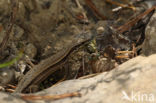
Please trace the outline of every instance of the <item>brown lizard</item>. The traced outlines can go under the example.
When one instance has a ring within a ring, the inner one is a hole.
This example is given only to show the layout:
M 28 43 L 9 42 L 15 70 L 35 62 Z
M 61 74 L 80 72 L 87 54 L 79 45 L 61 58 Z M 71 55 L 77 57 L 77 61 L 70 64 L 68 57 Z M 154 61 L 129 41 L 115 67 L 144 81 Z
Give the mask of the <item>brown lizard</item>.
M 83 44 L 84 44 L 90 41 L 91 39 L 91 37 L 86 37 L 88 38 L 81 41 L 79 43 L 78 40 L 74 40 L 70 45 L 61 51 L 42 61 L 37 65 L 33 67 L 30 71 L 29 70 L 23 78 L 22 78 L 18 84 L 16 90 L 15 88 L 15 93 L 18 93 L 23 92 L 29 87 L 32 85 L 36 85 L 43 81 L 44 80 L 51 74 L 55 71 L 57 70 L 66 62 L 67 58 L 74 49 L 75 51 L 75 49 Z

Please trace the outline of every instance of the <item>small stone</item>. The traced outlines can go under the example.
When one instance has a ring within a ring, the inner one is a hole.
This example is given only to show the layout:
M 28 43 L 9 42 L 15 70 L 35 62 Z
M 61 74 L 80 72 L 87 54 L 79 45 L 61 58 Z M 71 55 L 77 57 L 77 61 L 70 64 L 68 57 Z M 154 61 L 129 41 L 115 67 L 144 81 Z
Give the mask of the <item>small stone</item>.
M 0 68 L 0 85 L 5 85 L 10 83 L 15 80 L 15 71 L 13 69 L 9 68 Z
M 26 69 L 26 65 L 24 61 L 19 61 L 18 66 L 19 70 L 20 68 L 21 73 L 24 73 L 25 69 Z
M 102 27 L 98 27 L 96 31 L 97 31 L 97 34 L 102 34 L 104 31 L 104 27 L 100 26 Z
M 25 53 L 27 53 L 25 54 L 29 56 L 29 58 L 31 58 L 31 59 L 35 57 L 37 53 L 37 49 L 36 48 L 33 44 L 29 43 L 26 47 Z
M 20 39 L 23 35 L 24 34 L 24 30 L 18 26 L 14 26 L 14 34 L 16 39 Z
M 0 91 L 5 91 L 4 87 L 0 86 Z
M 115 67 L 116 63 L 114 60 L 110 60 L 106 58 L 100 58 L 100 59 L 96 61 L 96 62 L 92 64 L 93 68 L 93 72 L 96 73 L 103 72 L 111 70 Z

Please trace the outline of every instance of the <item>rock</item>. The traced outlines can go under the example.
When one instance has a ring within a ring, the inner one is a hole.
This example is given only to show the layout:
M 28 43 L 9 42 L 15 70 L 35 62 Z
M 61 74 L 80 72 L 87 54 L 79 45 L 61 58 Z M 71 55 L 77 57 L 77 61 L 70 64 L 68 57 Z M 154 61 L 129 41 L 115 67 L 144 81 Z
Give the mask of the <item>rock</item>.
M 105 58 L 100 58 L 100 59 L 96 61 L 96 62 L 91 64 L 93 69 L 94 74 L 95 73 L 98 73 L 111 70 L 112 69 L 115 67 L 115 62 L 116 64 L 115 60 L 113 60 Z
M 104 31 L 104 27 L 100 26 L 102 27 L 98 27 L 96 31 L 97 31 L 97 34 L 102 34 Z
M 0 92 L 0 96 L 1 94 L 0 99 L 1 103 L 27 103 L 27 102 L 17 97 L 15 97 L 3 92 Z
M 156 10 L 155 12 L 151 18 L 146 28 L 145 33 L 145 38 L 142 49 L 143 49 L 143 52 L 142 53 L 147 56 L 152 54 L 156 53 Z
M 29 58 L 31 58 L 31 59 L 35 57 L 37 53 L 37 49 L 36 48 L 33 44 L 29 43 L 26 47 L 25 53 L 27 53 L 25 54 L 29 56 Z
M 23 35 L 24 34 L 24 30 L 18 26 L 16 24 L 13 29 L 14 33 L 13 31 L 14 34 L 13 34 L 16 39 L 19 40 Z
M 95 77 L 87 79 L 77 80 L 69 80 L 58 84 L 50 88 L 44 90 L 34 94 L 39 95 L 54 95 L 68 93 L 76 92 L 80 92 L 82 96 L 81 97 L 77 97 L 61 99 L 54 101 L 50 101 L 49 99 L 48 103 L 87 103 L 111 103 L 114 101 L 117 103 L 133 103 L 131 102 L 140 103 L 154 103 L 155 99 L 156 91 L 155 92 L 156 86 L 155 88 L 156 82 L 152 79 L 156 78 L 156 59 L 156 54 L 148 57 L 139 56 L 128 61 L 122 64 L 116 68 L 109 72 L 105 72 Z M 37 103 L 46 103 L 47 101 L 42 100 L 38 100 Z M 14 100 L 16 99 L 11 96 L 6 96 L 11 98 Z M 4 93 L 0 93 L 2 95 L 0 99 L 1 100 Z M 35 101 L 32 102 L 35 103 Z
M 5 85 L 10 83 L 14 81 L 15 79 L 15 73 L 14 69 L 8 68 L 0 68 L 0 85 Z
M 151 103 L 150 100 L 153 101 L 152 96 L 156 95 L 155 89 L 156 82 L 153 81 L 153 78 L 156 78 L 156 74 L 155 76 L 156 70 L 156 59 L 155 61 L 156 55 L 153 55 L 149 57 L 145 57 L 139 56 L 124 63 L 115 69 L 109 72 L 106 72 L 93 78 L 81 80 L 72 80 L 63 82 L 55 86 L 41 92 L 37 93 L 38 94 L 46 95 L 49 94 L 60 94 L 69 93 L 77 91 L 81 93 L 82 97 L 69 98 L 63 99 L 58 100 L 52 103 L 85 103 L 111 103 L 114 101 L 117 103 L 130 103 L 140 101 L 138 100 L 142 98 L 142 95 L 147 95 L 147 98 L 143 97 L 143 99 L 141 103 Z M 127 100 L 122 97 L 125 96 L 126 93 L 128 97 L 129 95 L 130 100 Z M 136 95 L 135 99 L 132 97 L 133 93 Z
M 133 103 L 131 102 L 140 103 L 154 103 L 155 99 L 156 91 L 155 93 L 156 86 L 155 88 L 156 82 L 152 79 L 156 77 L 156 59 L 155 61 L 156 55 L 152 55 L 148 57 L 139 56 L 130 60 L 126 62 L 109 72 L 105 72 L 95 77 L 87 79 L 79 80 L 71 80 L 60 83 L 59 84 L 52 87 L 43 91 L 36 93 L 38 95 L 54 95 L 68 93 L 77 92 L 75 91 L 80 92 L 82 96 L 81 97 L 77 97 L 61 99 L 54 101 L 49 101 L 49 103 L 87 103 L 111 103 L 114 101 L 117 103 Z M 39 100 L 38 103 L 45 103 L 48 101 L 45 101 Z

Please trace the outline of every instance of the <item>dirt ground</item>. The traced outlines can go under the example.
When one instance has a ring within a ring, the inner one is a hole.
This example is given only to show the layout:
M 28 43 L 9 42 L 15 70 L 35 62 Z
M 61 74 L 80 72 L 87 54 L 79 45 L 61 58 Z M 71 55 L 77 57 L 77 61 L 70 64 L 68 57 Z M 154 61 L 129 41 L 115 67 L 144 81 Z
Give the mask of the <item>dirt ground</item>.
M 18 56 L 21 51 L 23 55 L 17 61 L 12 64 L 9 64 L 2 68 L 2 72 L 7 70 L 3 68 L 7 68 L 9 72 L 12 71 L 5 80 L 0 81 L 5 88 L 7 84 L 12 84 L 16 85 L 20 79 L 24 74 L 42 61 L 52 55 L 55 55 L 57 52 L 62 50 L 72 43 L 73 40 L 78 40 L 90 36 L 93 38 L 88 44 L 83 45 L 71 53 L 66 64 L 40 84 L 40 90 L 48 87 L 60 81 L 69 79 L 73 79 L 77 78 L 94 73 L 97 73 L 111 70 L 118 65 L 136 56 L 141 54 L 141 46 L 145 38 L 145 28 L 153 12 L 153 11 L 147 13 L 138 20 L 132 22 L 126 27 L 130 27 L 126 29 L 121 26 L 136 18 L 145 11 L 149 9 L 152 5 L 152 3 L 146 3 L 146 1 L 138 0 L 115 0 L 112 3 L 111 0 L 20 0 L 16 0 L 12 2 L 7 0 L 1 0 L 0 4 L 0 54 L 1 52 L 0 59 L 1 64 L 4 63 L 9 62 Z

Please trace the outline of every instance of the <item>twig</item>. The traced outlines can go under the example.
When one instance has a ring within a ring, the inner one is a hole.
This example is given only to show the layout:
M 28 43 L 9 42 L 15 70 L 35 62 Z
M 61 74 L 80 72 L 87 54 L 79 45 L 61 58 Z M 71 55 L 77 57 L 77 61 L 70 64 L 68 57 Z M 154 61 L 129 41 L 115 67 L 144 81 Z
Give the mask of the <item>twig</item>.
M 92 10 L 95 16 L 99 19 L 101 18 L 101 19 L 106 20 L 106 17 L 101 14 L 92 2 L 91 0 L 85 0 L 85 2 L 88 6 Z M 100 18 L 99 17 L 100 17 Z
M 6 89 L 7 92 L 13 93 L 15 90 L 11 89 Z
M 123 25 L 117 28 L 117 31 L 121 33 L 125 32 L 126 31 L 136 24 L 136 22 L 137 22 L 146 15 L 150 13 L 151 12 L 156 9 L 156 6 L 153 6 L 153 7 L 147 10 L 143 13 L 139 15 L 135 18 Z
M 20 96 L 25 100 L 56 100 L 65 98 L 70 97 L 81 96 L 81 94 L 77 92 L 72 92 L 74 93 L 69 93 L 58 95 L 49 95 L 45 96 L 35 95 L 24 95 L 26 94 Z
M 133 56 L 132 54 L 133 57 L 137 56 L 137 52 L 136 45 L 134 42 L 132 45 Z
M 4 38 L 3 39 L 2 43 L 0 45 L 0 54 L 2 54 L 2 52 L 6 47 L 8 40 L 9 40 L 12 29 L 15 22 L 15 20 L 18 8 L 18 0 L 11 0 L 12 9 L 11 16 L 9 22 L 10 20 L 10 23 L 7 30 L 6 29 L 6 34 Z
M 116 59 L 128 59 L 130 57 L 126 55 L 122 55 L 120 56 L 115 56 Z
M 136 11 L 136 9 L 133 5 L 129 4 L 122 4 L 114 1 L 108 0 L 105 1 L 111 4 L 116 5 L 122 8 L 129 8 L 135 11 Z
M 133 53 L 133 51 L 118 51 L 115 53 L 120 54 L 131 53 Z
M 1 24 L 0 27 L 0 33 L 3 29 L 3 26 Z
M 88 19 L 85 12 L 84 13 L 83 8 L 79 2 L 79 0 L 75 0 L 76 3 L 78 7 L 82 12 L 82 14 L 86 22 L 88 22 Z
M 117 56 L 114 57 L 117 59 L 126 59 L 132 57 L 130 56 L 134 57 L 137 56 L 136 49 L 134 44 L 132 44 L 133 48 L 132 47 L 132 51 L 116 51 Z M 124 55 L 124 54 L 128 54 L 129 55 Z
M 25 58 L 26 56 L 26 62 L 29 66 L 30 65 L 31 70 L 35 65 L 34 65 L 29 57 L 29 56 L 26 55 Z
M 13 89 L 17 88 L 16 87 L 16 86 L 9 84 L 7 84 L 7 86 Z
M 96 76 L 100 74 L 103 74 L 101 73 L 93 73 L 95 74 L 91 74 L 80 77 L 77 79 L 85 79 L 90 78 Z

